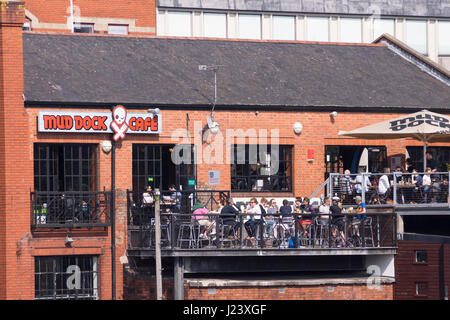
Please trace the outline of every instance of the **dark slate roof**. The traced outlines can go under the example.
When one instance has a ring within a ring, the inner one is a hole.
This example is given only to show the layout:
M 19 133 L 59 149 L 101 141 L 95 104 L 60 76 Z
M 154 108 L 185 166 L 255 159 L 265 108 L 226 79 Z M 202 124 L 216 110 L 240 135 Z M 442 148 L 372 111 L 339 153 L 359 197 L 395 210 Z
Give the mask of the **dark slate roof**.
M 450 86 L 436 79 L 383 46 L 298 43 L 290 42 L 234 41 L 72 35 L 60 35 L 25 33 L 23 37 L 24 55 L 25 98 L 27 104 L 43 102 L 66 104 L 117 104 L 150 106 L 206 106 L 212 102 L 214 94 L 212 71 L 199 71 L 198 65 L 221 65 L 218 74 L 218 93 L 217 106 L 301 107 L 390 108 L 450 109 Z

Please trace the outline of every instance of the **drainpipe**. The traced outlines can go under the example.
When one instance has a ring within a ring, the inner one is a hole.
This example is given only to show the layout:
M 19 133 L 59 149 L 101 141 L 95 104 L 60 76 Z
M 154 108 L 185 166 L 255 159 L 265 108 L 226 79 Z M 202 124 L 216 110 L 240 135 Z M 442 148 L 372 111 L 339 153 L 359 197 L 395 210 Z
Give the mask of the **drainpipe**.
M 116 189 L 115 182 L 115 158 L 116 144 L 114 139 L 112 139 L 111 167 L 111 246 L 112 282 L 112 300 L 116 300 L 116 266 L 115 262 L 116 258 L 115 259 L 116 254 L 115 245 L 115 187 Z

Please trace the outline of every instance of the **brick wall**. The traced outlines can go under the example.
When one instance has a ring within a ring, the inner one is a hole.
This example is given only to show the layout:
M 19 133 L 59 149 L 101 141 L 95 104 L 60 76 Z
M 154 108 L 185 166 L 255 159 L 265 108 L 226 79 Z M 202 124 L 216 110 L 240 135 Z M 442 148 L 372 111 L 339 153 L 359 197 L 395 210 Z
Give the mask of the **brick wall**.
M 450 292 L 450 244 L 444 244 L 443 249 L 443 276 L 444 284 L 447 288 L 447 299 L 449 298 Z
M 381 285 L 381 290 L 370 289 L 364 284 L 348 285 L 339 285 L 329 286 L 325 285 L 311 286 L 298 286 L 286 287 L 281 290 L 277 287 L 244 287 L 222 288 L 215 288 L 215 294 L 210 294 L 207 288 L 185 288 L 185 299 L 188 300 L 393 300 L 393 284 L 385 284 Z
M 83 22 L 83 18 L 102 18 L 109 19 L 111 24 L 117 23 L 118 19 L 123 19 L 134 20 L 135 27 L 142 28 L 152 28 L 152 30 L 145 29 L 137 30 L 129 30 L 129 34 L 143 34 L 154 35 L 156 26 L 156 9 L 154 0 L 130 0 L 126 1 L 120 0 L 73 0 L 75 22 Z M 70 32 L 70 28 L 62 26 L 67 23 L 70 16 L 70 1 L 50 0 L 25 0 L 25 4 L 27 11 L 31 13 L 27 18 L 32 19 L 36 17 L 40 24 L 34 23 L 37 21 L 32 21 L 32 30 L 66 32 Z
M 142 274 L 136 273 L 132 271 L 124 271 L 124 300 L 156 300 L 156 281 L 154 276 L 146 274 Z M 164 300 L 174 300 L 174 285 L 173 278 L 167 278 L 163 277 L 162 282 L 162 292 Z
M 222 129 L 209 143 L 202 144 L 198 153 L 197 164 L 197 179 L 199 184 L 209 184 L 209 170 L 220 170 L 220 185 L 214 186 L 214 189 L 229 190 L 231 186 L 230 165 L 226 163 L 230 148 L 226 146 L 226 129 L 234 130 L 252 128 L 257 134 L 260 129 L 279 129 L 279 143 L 293 146 L 293 193 L 285 196 L 308 196 L 323 182 L 325 170 L 324 159 L 325 145 L 352 145 L 356 146 L 373 145 L 386 146 L 388 157 L 400 154 L 404 155 L 407 146 L 421 146 L 420 142 L 406 139 L 392 140 L 366 140 L 341 137 L 337 136 L 339 130 L 349 130 L 401 116 L 401 114 L 389 114 L 340 112 L 334 123 L 330 121 L 329 112 L 304 112 L 260 111 L 257 116 L 254 111 L 215 111 L 215 118 Z M 196 130 L 206 125 L 206 118 L 210 112 L 194 110 L 162 110 L 162 124 L 163 132 L 159 135 L 138 135 L 128 134 L 117 148 L 116 178 L 124 190 L 132 188 L 131 172 L 132 150 L 132 145 L 144 143 L 155 144 L 200 143 L 200 134 Z M 99 144 L 104 140 L 110 139 L 109 135 L 99 134 L 37 134 L 36 116 L 39 110 L 34 108 L 26 108 L 26 114 L 30 131 L 31 142 L 68 143 L 94 143 Z M 100 151 L 100 188 L 110 186 L 110 154 L 105 154 Z M 302 122 L 304 126 L 303 132 L 298 136 L 294 134 L 292 127 L 296 121 Z M 314 161 L 307 161 L 307 149 L 315 149 Z M 190 138 L 186 138 L 186 114 L 189 114 L 189 130 Z M 450 143 L 434 143 L 429 146 L 450 146 Z M 208 164 L 208 158 L 200 154 L 207 155 L 212 150 L 213 157 Z M 33 157 L 33 147 L 30 143 L 28 147 L 29 156 Z M 95 109 L 83 109 L 81 110 L 95 112 Z M 214 157 L 222 150 L 224 155 Z M 128 112 L 142 112 L 142 110 L 130 110 Z M 43 108 L 40 110 L 51 110 L 51 108 Z M 252 140 L 247 138 L 246 143 Z
M 91 254 L 99 256 L 99 294 L 101 299 L 111 299 L 111 229 L 104 232 L 93 230 L 72 235 L 72 230 L 44 235 L 31 232 L 30 213 L 30 190 L 34 190 L 33 183 L 33 141 L 45 141 L 45 137 L 32 138 L 36 135 L 36 118 L 31 119 L 24 106 L 22 94 L 23 93 L 22 26 L 25 19 L 23 3 L 2 1 L 0 15 L 0 299 L 34 299 L 34 256 Z M 121 178 L 117 180 L 116 240 L 117 298 L 122 299 L 122 266 L 119 259 L 125 254 L 126 242 L 126 195 L 123 189 L 131 183 L 119 168 Z M 101 154 L 99 160 L 102 164 L 100 176 L 106 180 L 100 182 L 110 190 L 110 155 Z M 117 157 L 125 165 L 131 165 L 130 154 L 125 152 Z M 68 231 L 75 241 L 70 249 L 65 247 L 65 238 Z M 77 141 L 85 142 L 84 137 L 78 137 Z M 34 122 L 32 128 L 28 127 L 28 122 Z M 67 142 L 58 137 L 57 142 Z
M 420 142 L 403 140 L 395 141 L 374 141 L 343 138 L 336 138 L 338 130 L 348 130 L 398 116 L 398 114 L 341 113 L 333 124 L 327 112 L 260 112 L 257 116 L 254 111 L 235 111 L 231 112 L 217 111 L 214 116 L 219 123 L 224 133 L 227 128 L 236 129 L 243 128 L 266 129 L 272 126 L 279 129 L 280 143 L 294 146 L 294 180 L 293 193 L 282 196 L 309 196 L 320 184 L 323 180 L 324 174 L 324 145 L 364 145 L 369 144 L 386 145 L 389 156 L 404 151 L 405 145 L 420 145 Z M 191 139 L 187 141 L 193 144 L 199 136 L 199 132 L 194 130 L 194 122 L 199 121 L 202 128 L 206 123 L 206 117 L 210 112 L 194 110 L 185 111 L 177 110 L 162 110 L 163 132 L 159 135 L 152 136 L 136 135 L 129 134 L 117 147 L 116 178 L 118 191 L 117 210 L 117 216 L 118 258 L 125 253 L 126 241 L 126 212 L 125 189 L 132 189 L 132 145 L 136 143 L 165 144 L 177 144 L 182 139 L 172 139 L 172 133 L 176 130 L 185 135 L 186 113 L 189 113 L 189 131 Z M 27 146 L 27 158 L 33 159 L 33 143 L 94 143 L 98 145 L 99 151 L 99 189 L 110 189 L 111 177 L 110 173 L 111 165 L 111 154 L 105 154 L 101 149 L 101 141 L 110 139 L 109 135 L 97 134 L 38 134 L 36 126 L 37 108 L 26 108 L 25 112 L 28 122 L 30 142 Z M 203 162 L 197 166 L 197 180 L 198 184 L 208 184 L 208 170 L 220 170 L 221 184 L 213 188 L 230 190 L 230 168 L 228 164 L 208 164 Z M 106 249 L 110 240 L 109 234 L 105 239 L 92 239 L 102 251 L 103 257 L 100 261 L 106 264 L 102 270 L 101 290 L 105 290 L 102 297 L 109 297 L 110 262 L 110 250 Z M 302 134 L 298 136 L 293 133 L 292 126 L 295 121 L 300 121 L 305 125 Z M 315 160 L 309 163 L 306 158 L 306 151 L 309 147 L 315 150 Z M 215 147 L 225 142 L 220 140 L 220 133 L 210 145 Z M 41 246 L 41 242 L 48 241 L 44 239 L 33 239 L 32 247 Z M 118 282 L 121 276 L 120 266 L 118 262 Z M 86 111 L 95 112 L 95 109 L 82 109 Z M 79 244 L 88 240 L 80 239 Z M 358 122 L 353 121 L 358 118 Z
M 397 255 L 395 259 L 395 274 L 396 282 L 394 292 L 394 296 L 396 300 L 426 299 L 434 300 L 440 300 L 439 275 L 440 271 L 439 260 L 440 250 L 443 245 L 439 243 L 431 243 L 415 241 L 398 241 L 398 248 Z M 423 282 L 428 284 L 428 296 L 420 296 L 416 295 L 416 282 Z M 427 251 L 428 263 L 415 263 L 415 250 L 423 250 Z M 448 245 L 444 245 L 447 249 L 446 255 L 444 255 L 444 264 L 448 264 L 450 257 L 448 249 Z M 447 267 L 447 277 L 446 282 L 449 286 L 448 271 L 448 265 Z
M 24 21 L 24 7 L 22 2 L 2 1 L 0 13 L 0 104 L 0 299 L 15 298 L 26 299 L 32 297 L 33 292 L 26 289 L 33 280 L 33 274 L 29 272 L 33 269 L 32 261 L 28 253 L 27 245 L 30 238 L 29 229 L 29 218 L 30 206 L 29 201 L 23 201 L 29 198 L 29 192 L 32 182 L 32 161 L 26 151 L 29 144 L 29 138 L 28 131 L 24 122 L 23 90 L 22 33 L 21 27 Z
M 344 138 L 337 138 L 337 131 L 348 130 L 398 116 L 398 114 L 340 113 L 333 124 L 327 112 L 300 112 L 262 111 L 257 115 L 252 111 L 241 110 L 232 112 L 218 111 L 214 115 L 224 133 L 227 128 L 235 129 L 243 128 L 266 129 L 272 127 L 279 129 L 280 143 L 294 146 L 294 179 L 293 192 L 282 196 L 308 196 L 323 182 L 324 172 L 324 145 L 386 145 L 388 155 L 402 153 L 407 145 L 420 146 L 420 142 L 409 140 L 388 141 L 388 140 L 375 141 Z M 177 110 L 162 110 L 163 133 L 154 136 L 129 134 L 118 146 L 116 153 L 117 211 L 117 275 L 118 297 L 121 297 L 121 265 L 118 258 L 125 254 L 126 243 L 126 206 L 125 189 L 132 189 L 132 145 L 136 143 L 165 144 L 181 143 L 181 139 L 172 139 L 171 134 L 177 129 L 184 134 L 186 126 L 186 113 L 189 113 L 189 130 L 191 139 L 187 142 L 194 143 L 194 137 L 199 137 L 199 132 L 194 130 L 194 121 L 201 121 L 200 127 L 204 126 L 209 112 L 194 110 L 185 111 Z M 101 149 L 101 141 L 110 139 L 110 135 L 98 134 L 38 134 L 36 124 L 38 108 L 27 108 L 18 115 L 24 116 L 28 123 L 27 140 L 23 149 L 25 153 L 22 158 L 27 159 L 24 171 L 33 176 L 33 143 L 93 143 L 99 146 L 99 165 L 98 188 L 110 190 L 111 180 L 111 154 L 105 154 Z M 29 220 L 23 217 L 27 217 L 29 211 L 28 202 L 24 202 L 27 207 L 15 212 L 22 217 L 22 222 L 15 226 L 17 233 L 9 241 L 15 245 L 12 252 L 16 258 L 15 243 L 20 240 L 23 248 L 21 257 L 27 257 L 27 264 L 22 264 L 23 271 L 32 274 L 32 256 L 36 249 L 51 246 L 63 248 L 62 239 L 52 240 L 45 238 L 37 238 L 29 234 Z M 100 282 L 101 297 L 109 300 L 111 275 L 110 254 L 110 233 L 103 237 L 85 237 L 75 238 L 74 246 L 82 253 L 82 247 L 95 246 L 101 253 L 101 273 Z M 208 170 L 220 170 L 221 184 L 214 188 L 230 190 L 230 168 L 228 164 L 208 164 L 203 162 L 197 166 L 198 184 L 208 184 Z M 33 279 L 29 277 L 21 284 L 23 292 L 33 292 Z M 298 136 L 293 133 L 292 126 L 297 120 L 304 124 L 304 131 Z M 311 162 L 306 161 L 306 149 L 315 149 L 315 159 Z M 210 145 L 214 147 L 225 144 L 218 134 Z M 23 195 L 23 199 L 28 199 L 29 193 Z M 86 111 L 95 112 L 95 109 L 82 109 Z M 255 296 L 260 293 L 250 293 Z M 352 292 L 347 290 L 348 295 Z
M 231 287 L 209 288 L 195 288 L 185 284 L 184 290 L 185 296 L 185 300 L 393 300 L 393 284 L 381 284 L 381 290 L 370 289 L 364 284 L 319 285 L 309 286 L 290 286 L 281 288 L 277 287 L 264 286 L 256 287 Z M 156 300 L 156 282 L 154 277 L 130 273 L 125 273 L 124 278 L 124 300 Z M 173 300 L 173 279 L 167 278 L 163 280 L 163 300 Z

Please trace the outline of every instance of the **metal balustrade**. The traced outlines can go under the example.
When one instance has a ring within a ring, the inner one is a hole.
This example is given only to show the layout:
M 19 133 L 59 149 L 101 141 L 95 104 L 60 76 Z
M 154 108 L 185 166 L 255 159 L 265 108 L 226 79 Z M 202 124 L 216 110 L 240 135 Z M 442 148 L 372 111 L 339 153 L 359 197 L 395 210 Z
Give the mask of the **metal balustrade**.
M 350 206 L 355 205 L 355 197 L 360 195 L 365 204 L 372 207 L 394 206 L 399 208 L 418 207 L 435 208 L 450 207 L 450 203 L 449 192 L 450 188 L 449 179 L 449 172 L 416 172 L 412 173 L 394 172 L 392 173 L 366 173 L 346 175 L 342 174 L 331 173 L 328 182 L 327 195 L 331 197 L 338 197 L 344 206 Z
M 179 213 L 161 213 L 161 246 L 163 250 L 199 250 L 203 249 L 224 250 L 263 249 L 315 249 L 326 248 L 331 249 L 392 248 L 397 246 L 396 233 L 396 214 L 387 211 L 380 213 L 368 213 L 360 215 L 356 213 L 343 213 L 341 217 L 333 217 L 333 215 L 304 215 L 300 213 L 286 214 L 274 214 L 266 215 L 256 223 L 256 233 L 254 238 L 250 238 L 247 232 L 246 223 L 252 219 L 252 214 L 239 214 L 236 218 L 232 215 L 224 215 L 216 213 L 211 213 L 204 215 L 212 224 L 205 239 L 200 236 L 205 233 L 205 227 L 199 224 L 199 220 L 193 214 Z M 129 226 L 129 249 L 155 249 L 155 239 L 153 218 L 140 218 L 141 224 Z M 301 220 L 311 218 L 311 224 L 302 227 Z M 269 232 L 269 226 L 268 220 L 274 221 L 273 232 Z
M 105 227 L 110 225 L 110 206 L 111 192 L 104 191 L 100 192 L 38 192 L 30 192 L 31 210 L 31 229 L 44 228 L 90 227 Z

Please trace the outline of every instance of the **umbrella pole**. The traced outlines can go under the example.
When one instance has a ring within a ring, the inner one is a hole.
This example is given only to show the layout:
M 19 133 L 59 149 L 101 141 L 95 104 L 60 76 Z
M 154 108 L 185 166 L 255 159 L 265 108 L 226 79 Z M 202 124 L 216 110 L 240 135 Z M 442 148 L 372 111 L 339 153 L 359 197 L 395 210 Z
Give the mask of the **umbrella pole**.
M 427 145 L 427 141 L 425 140 L 424 139 L 423 155 L 423 172 L 426 172 L 426 161 L 427 161 L 426 157 Z

